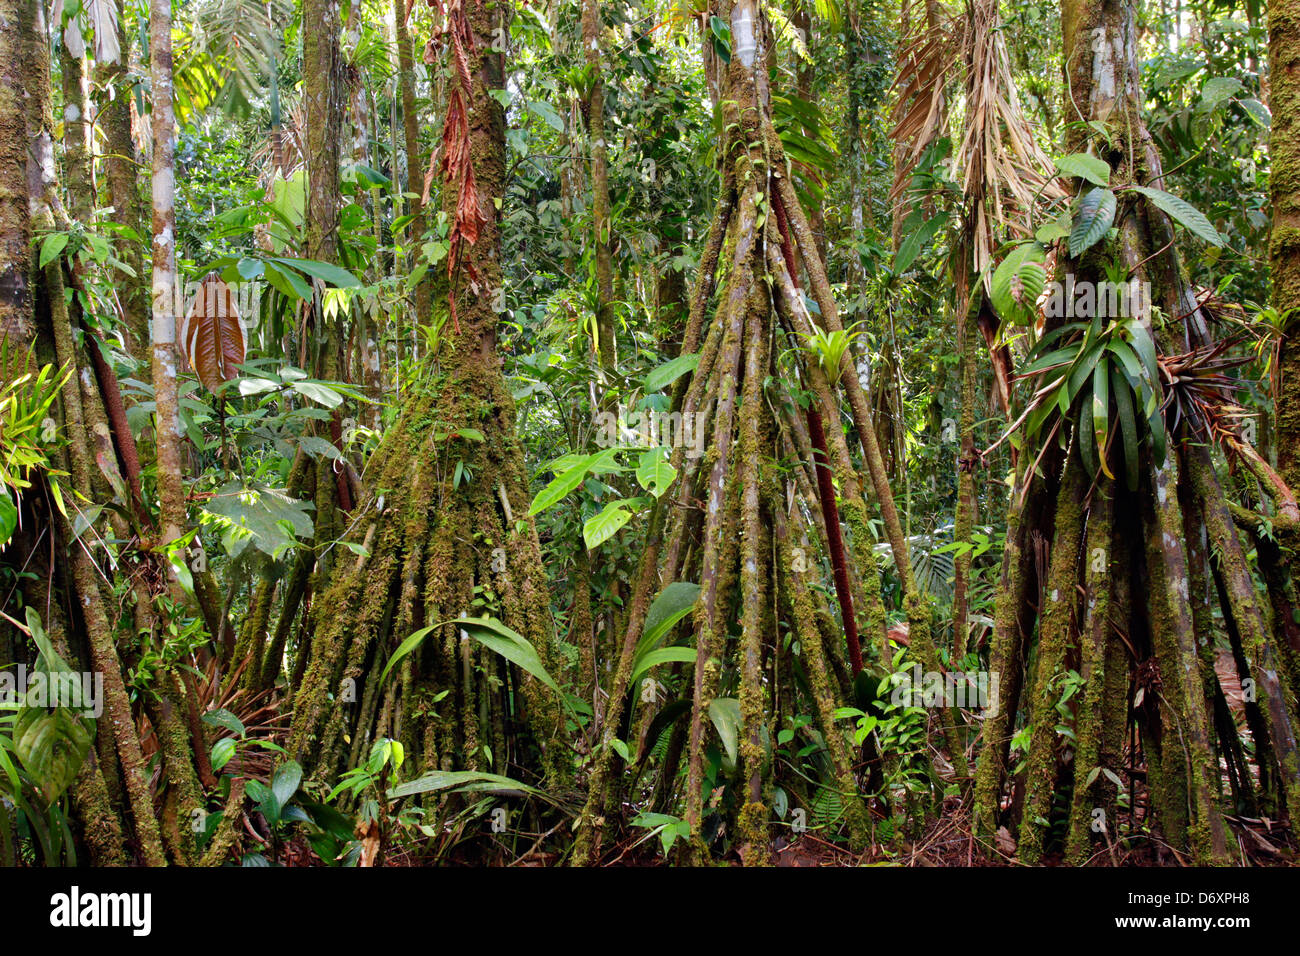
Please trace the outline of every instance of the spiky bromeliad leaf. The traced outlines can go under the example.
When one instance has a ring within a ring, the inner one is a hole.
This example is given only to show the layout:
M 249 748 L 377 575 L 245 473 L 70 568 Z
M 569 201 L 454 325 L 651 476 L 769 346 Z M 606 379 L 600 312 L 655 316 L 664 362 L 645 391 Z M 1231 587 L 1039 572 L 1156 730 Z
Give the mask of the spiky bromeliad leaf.
M 1077 258 L 1103 238 L 1113 223 L 1117 205 L 1116 195 L 1107 188 L 1097 187 L 1085 194 L 1080 202 L 1078 214 L 1068 240 L 1071 258 Z

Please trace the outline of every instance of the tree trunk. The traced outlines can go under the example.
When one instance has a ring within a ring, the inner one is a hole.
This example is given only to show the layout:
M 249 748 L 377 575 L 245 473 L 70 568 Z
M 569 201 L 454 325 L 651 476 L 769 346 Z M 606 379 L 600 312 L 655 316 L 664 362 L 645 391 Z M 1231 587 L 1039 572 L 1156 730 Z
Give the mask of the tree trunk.
M 1269 147 L 1271 168 L 1270 177 L 1273 218 L 1270 246 L 1274 307 L 1284 317 L 1277 361 L 1273 371 L 1276 406 L 1276 441 L 1278 470 L 1290 489 L 1300 488 L 1300 334 L 1300 320 L 1292 311 L 1300 300 L 1300 0 L 1271 0 L 1268 6 L 1269 49 L 1269 103 L 1272 113 Z
M 601 367 L 611 372 L 617 365 L 614 314 L 614 282 L 611 248 L 611 210 L 608 175 L 607 145 L 605 138 L 605 97 L 601 58 L 602 21 L 597 0 L 582 0 L 582 33 L 585 59 L 589 72 L 590 89 L 584 109 L 587 119 L 587 125 L 592 195 L 592 249 L 596 279 L 597 304 L 596 325 L 598 338 L 597 351 Z
M 150 0 L 150 61 L 153 153 L 152 162 L 153 231 L 152 336 L 151 369 L 155 391 L 158 486 L 161 511 L 161 533 L 163 544 L 179 538 L 186 523 L 185 494 L 182 477 L 181 448 L 182 435 L 177 390 L 178 356 L 176 342 L 177 312 L 183 305 L 183 292 L 178 279 L 176 266 L 173 75 L 170 0 Z

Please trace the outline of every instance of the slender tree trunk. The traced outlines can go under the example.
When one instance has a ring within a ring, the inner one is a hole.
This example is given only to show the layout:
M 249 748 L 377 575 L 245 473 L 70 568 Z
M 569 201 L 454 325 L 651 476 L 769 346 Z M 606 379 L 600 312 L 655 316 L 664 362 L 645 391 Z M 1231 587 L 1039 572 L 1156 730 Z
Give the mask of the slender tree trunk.
M 157 421 L 156 440 L 162 542 L 169 542 L 179 537 L 186 522 L 185 494 L 182 480 L 181 443 L 183 435 L 180 422 L 177 387 L 178 358 L 176 341 L 177 311 L 182 299 L 176 268 L 175 206 L 173 72 L 170 0 L 150 0 L 150 61 L 153 153 L 152 168 L 153 225 L 152 344 L 151 366 L 154 385 Z
M 423 255 L 419 251 L 425 228 L 424 206 L 422 197 L 424 166 L 419 146 L 419 117 L 415 92 L 412 42 L 407 23 L 407 5 L 405 0 L 394 0 L 395 33 L 398 58 L 398 83 L 401 106 L 402 130 L 406 158 L 407 176 L 404 190 L 414 196 L 410 199 L 412 219 L 406 230 L 408 244 L 416 262 Z M 429 321 L 431 310 L 431 284 L 426 276 L 415 288 L 415 309 L 417 322 L 424 325 Z M 404 335 L 406 330 L 398 329 L 397 335 Z
M 602 22 L 597 0 L 582 0 L 582 31 L 585 60 L 590 72 L 590 87 L 585 108 L 589 145 L 592 197 L 592 246 L 596 276 L 597 306 L 596 324 L 598 337 L 597 350 L 601 367 L 608 371 L 616 367 L 616 347 L 613 305 L 614 299 L 614 281 L 611 248 L 611 208 L 608 175 L 608 151 L 605 136 L 605 96 L 601 57 Z
M 96 64 L 96 84 L 102 91 L 97 121 L 105 143 L 103 160 L 109 200 L 113 208 L 112 221 L 131 231 L 115 240 L 116 256 L 136 273 L 137 279 L 125 278 L 117 288 L 117 297 L 121 305 L 127 337 L 127 351 L 143 365 L 141 374 L 148 375 L 148 345 L 150 341 L 148 287 L 141 246 L 145 232 L 143 202 L 139 182 L 139 157 L 132 131 L 131 106 L 131 91 L 126 64 L 132 32 L 127 29 L 124 0 L 117 0 L 119 55 L 117 61 Z

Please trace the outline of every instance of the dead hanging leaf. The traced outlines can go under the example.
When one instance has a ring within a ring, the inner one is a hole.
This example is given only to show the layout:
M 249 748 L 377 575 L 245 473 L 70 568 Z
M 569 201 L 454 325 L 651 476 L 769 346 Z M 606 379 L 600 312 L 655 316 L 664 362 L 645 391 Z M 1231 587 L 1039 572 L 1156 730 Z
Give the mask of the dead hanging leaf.
M 179 330 L 178 341 L 187 361 L 205 387 L 213 393 L 224 382 L 236 377 L 236 367 L 245 360 L 247 343 L 233 295 L 228 285 L 214 271 L 204 278 L 190 306 Z

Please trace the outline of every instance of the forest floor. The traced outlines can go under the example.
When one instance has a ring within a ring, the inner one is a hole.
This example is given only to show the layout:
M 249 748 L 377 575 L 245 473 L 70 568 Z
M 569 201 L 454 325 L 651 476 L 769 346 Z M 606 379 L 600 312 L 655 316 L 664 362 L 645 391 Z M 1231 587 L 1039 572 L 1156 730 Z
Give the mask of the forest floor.
M 835 867 L 887 866 L 906 867 L 1018 867 L 1004 829 L 999 835 L 1000 844 L 993 859 L 979 851 L 967 811 L 952 798 L 944 814 L 914 840 L 902 839 L 892 846 L 878 844 L 864 852 L 852 852 L 843 846 L 812 834 L 774 840 L 771 864 L 777 867 Z M 1300 849 L 1290 830 L 1275 820 L 1228 816 L 1229 831 L 1236 844 L 1237 866 L 1286 867 L 1300 863 Z M 1086 865 L 1121 867 L 1188 866 L 1191 862 L 1173 853 L 1157 836 L 1133 846 L 1116 845 L 1112 854 L 1102 847 Z M 610 847 L 601 864 L 608 867 L 662 867 L 674 864 L 659 851 L 659 842 L 637 832 Z M 561 853 L 535 848 L 513 859 L 504 853 L 486 860 L 477 848 L 465 855 L 454 851 L 436 862 L 450 867 L 483 865 L 538 867 L 564 865 Z M 424 845 L 413 844 L 391 848 L 382 865 L 390 867 L 416 867 L 432 865 Z M 304 838 L 285 843 L 278 861 L 283 866 L 325 866 Z M 1060 851 L 1044 855 L 1044 866 L 1065 866 Z M 742 865 L 737 853 L 721 858 L 721 865 Z

